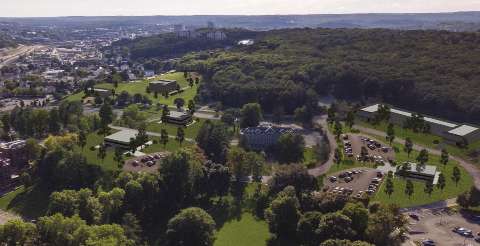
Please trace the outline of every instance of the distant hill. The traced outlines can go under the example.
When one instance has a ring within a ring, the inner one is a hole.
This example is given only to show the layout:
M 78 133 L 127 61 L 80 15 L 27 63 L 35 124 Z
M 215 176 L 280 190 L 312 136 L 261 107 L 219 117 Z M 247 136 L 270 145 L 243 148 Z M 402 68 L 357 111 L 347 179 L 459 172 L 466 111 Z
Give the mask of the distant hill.
M 218 48 L 222 48 L 235 45 L 239 40 L 249 38 L 254 38 L 260 33 L 243 29 L 225 29 L 213 30 L 217 32 L 225 33 L 226 38 L 222 40 L 215 40 L 207 39 L 205 35 L 213 31 L 208 29 L 200 29 L 193 32 L 198 37 L 192 38 L 183 38 L 179 37 L 174 33 L 168 33 L 159 35 L 152 37 L 144 37 L 133 40 L 122 40 L 117 42 L 112 45 L 112 48 L 120 47 L 122 48 L 128 48 L 133 59 L 142 58 L 161 58 L 165 59 L 170 58 L 176 58 L 184 55 L 190 52 L 196 51 L 200 51 Z
M 284 29 L 265 32 L 258 36 L 254 45 L 249 47 L 238 47 L 225 51 L 218 51 L 210 55 L 199 53 L 186 56 L 178 65 L 200 71 L 205 79 L 204 87 L 201 93 L 203 99 L 221 101 L 224 105 L 237 107 L 249 102 L 260 102 L 266 111 L 270 111 L 281 105 L 288 113 L 314 99 L 313 91 L 321 95 L 333 94 L 337 98 L 360 103 L 383 101 L 402 107 L 459 121 L 480 123 L 480 33 L 470 33 L 438 31 L 405 31 L 381 29 Z
M 131 25 L 135 24 L 140 25 L 148 24 L 155 25 L 159 24 L 163 25 L 180 24 L 195 27 L 205 26 L 208 21 L 214 22 L 218 27 L 227 28 L 244 28 L 256 30 L 266 30 L 288 28 L 299 28 L 303 27 L 346 28 L 356 27 L 361 28 L 383 28 L 408 30 L 413 29 L 424 29 L 447 30 L 455 31 L 465 29 L 457 27 L 463 25 L 467 26 L 480 23 L 480 12 L 454 12 L 452 13 L 432 13 L 410 14 L 331 14 L 327 15 L 323 14 L 315 15 L 273 15 L 261 16 L 223 15 L 219 16 L 213 15 L 181 16 L 122 16 L 100 17 L 69 17 L 47 18 L 0 18 L 0 22 L 15 22 L 27 25 L 32 25 L 43 26 L 47 25 L 66 26 L 93 26 L 97 27 L 108 26 Z M 455 23 L 456 28 L 451 29 L 449 23 Z

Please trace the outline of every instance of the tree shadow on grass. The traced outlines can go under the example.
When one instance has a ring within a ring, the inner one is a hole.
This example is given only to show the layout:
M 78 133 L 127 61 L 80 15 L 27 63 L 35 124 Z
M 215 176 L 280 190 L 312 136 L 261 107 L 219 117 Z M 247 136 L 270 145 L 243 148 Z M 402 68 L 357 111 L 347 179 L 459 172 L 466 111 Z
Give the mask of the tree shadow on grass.
M 7 209 L 17 213 L 27 219 L 35 219 L 44 215 L 45 215 L 48 207 L 49 199 L 51 192 L 45 185 L 37 184 L 27 188 L 22 192 L 16 196 L 12 200 L 8 205 Z

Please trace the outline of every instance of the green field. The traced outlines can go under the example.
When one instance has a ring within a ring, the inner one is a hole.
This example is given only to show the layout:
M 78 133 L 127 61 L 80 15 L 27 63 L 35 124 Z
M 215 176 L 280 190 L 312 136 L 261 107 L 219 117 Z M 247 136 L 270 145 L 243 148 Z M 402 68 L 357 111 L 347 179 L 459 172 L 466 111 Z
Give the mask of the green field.
M 244 212 L 239 220 L 233 220 L 225 223 L 222 228 L 218 231 L 216 236 L 217 238 L 214 244 L 216 246 L 259 246 L 266 245 L 266 241 L 269 236 L 269 232 L 267 223 L 263 221 L 255 219 L 253 215 L 248 212 Z
M 146 89 L 149 83 L 148 79 L 142 81 L 127 83 L 120 83 L 116 89 L 116 93 L 118 96 L 122 91 L 126 91 L 132 96 L 137 93 L 148 96 L 148 98 L 152 100 L 153 104 L 159 103 L 169 105 L 174 105 L 173 101 L 176 98 L 183 98 L 187 102 L 195 97 L 197 93 L 197 89 L 199 85 L 195 85 L 191 88 L 187 88 L 184 92 L 166 98 L 158 94 L 158 98 L 154 98 L 154 93 L 147 94 Z M 171 74 L 166 74 L 158 77 L 158 79 L 165 79 L 176 80 L 182 89 L 189 86 L 187 81 L 185 78 L 183 73 L 173 73 Z M 64 99 L 70 101 L 80 100 L 84 97 L 84 91 L 74 94 Z M 113 89 L 113 84 L 107 83 L 103 83 L 101 84 L 97 84 L 95 88 L 109 89 Z
M 16 190 L 6 194 L 0 198 L 0 209 L 13 212 L 18 214 L 29 219 L 35 219 L 41 216 L 45 215 L 48 207 L 48 199 L 51 192 L 46 188 L 38 184 L 36 184 L 30 187 L 26 188 L 22 186 Z
M 162 129 L 165 129 L 168 133 L 169 135 L 176 136 L 177 132 L 179 126 L 177 125 L 165 123 L 152 122 L 147 125 L 147 131 L 153 132 L 160 133 Z M 206 120 L 202 119 L 195 119 L 196 122 L 186 127 L 184 127 L 185 132 L 185 136 L 186 138 L 195 139 L 201 127 L 202 127 Z
M 469 190 L 473 184 L 473 178 L 460 166 L 454 161 L 450 161 L 445 167 L 440 162 L 440 157 L 430 154 L 429 157 L 428 165 L 434 165 L 438 167 L 438 171 L 442 172 L 445 176 L 446 180 L 446 185 L 443 191 L 435 187 L 431 196 L 430 196 L 424 192 L 425 183 L 420 181 L 413 181 L 414 187 L 414 194 L 410 198 L 405 193 L 406 179 L 398 177 L 394 177 L 394 193 L 389 197 L 384 190 L 384 182 L 373 199 L 375 201 L 379 201 L 383 203 L 397 204 L 402 207 L 407 207 L 428 204 L 434 202 L 456 197 L 457 196 L 462 193 Z M 402 145 L 396 144 L 394 147 L 401 150 L 396 153 L 396 157 L 397 163 L 401 163 L 405 161 L 414 161 L 419 152 L 413 151 L 409 158 L 407 155 L 402 149 Z M 456 164 L 461 172 L 461 179 L 457 186 L 452 179 L 453 168 Z

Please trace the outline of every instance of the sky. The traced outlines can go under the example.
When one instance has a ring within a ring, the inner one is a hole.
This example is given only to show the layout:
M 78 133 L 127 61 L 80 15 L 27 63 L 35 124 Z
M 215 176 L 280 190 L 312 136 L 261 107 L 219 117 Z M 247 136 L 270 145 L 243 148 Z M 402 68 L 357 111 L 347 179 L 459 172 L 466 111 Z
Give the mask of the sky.
M 437 12 L 480 11 L 480 0 L 172 0 L 64 0 L 0 0 L 0 17 L 33 17 L 56 16 L 94 16 L 117 15 L 197 15 L 201 14 L 222 15 L 240 14 L 244 15 L 273 14 L 329 14 L 352 13 L 414 13 Z

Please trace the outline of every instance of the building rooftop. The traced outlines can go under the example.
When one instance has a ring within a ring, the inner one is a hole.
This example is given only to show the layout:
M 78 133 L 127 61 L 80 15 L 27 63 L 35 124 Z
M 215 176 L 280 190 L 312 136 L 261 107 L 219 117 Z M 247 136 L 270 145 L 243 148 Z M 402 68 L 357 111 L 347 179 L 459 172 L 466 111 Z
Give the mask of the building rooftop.
M 453 128 L 457 127 L 458 125 L 453 123 L 429 117 L 424 117 L 424 121 L 431 123 L 441 125 L 448 127 Z M 412 113 L 407 111 L 393 108 L 391 108 L 390 111 L 392 113 L 405 116 L 406 117 L 412 117 Z M 380 104 L 376 104 L 360 109 L 363 111 L 370 113 L 374 113 L 378 111 Z
M 153 81 L 149 83 L 152 84 L 158 84 L 167 85 L 172 83 L 176 83 L 176 81 L 174 80 L 160 80 L 156 81 Z
M 189 117 L 189 114 L 185 112 L 174 111 L 170 111 L 169 113 L 169 117 L 172 118 L 181 119 L 187 117 Z
M 475 127 L 467 125 L 462 125 L 454 129 L 449 131 L 448 133 L 459 136 L 465 136 L 475 131 L 480 130 L 476 127 Z
M 260 125 L 262 126 L 252 127 L 246 128 L 241 130 L 242 135 L 243 134 L 253 134 L 257 135 L 264 134 L 262 135 L 273 134 L 281 134 L 294 133 L 294 134 L 299 132 L 297 129 L 285 127 L 280 127 L 269 125 Z
M 117 142 L 126 144 L 130 143 L 130 139 L 132 138 L 136 138 L 138 131 L 136 130 L 122 130 L 106 137 L 105 136 L 105 141 Z

